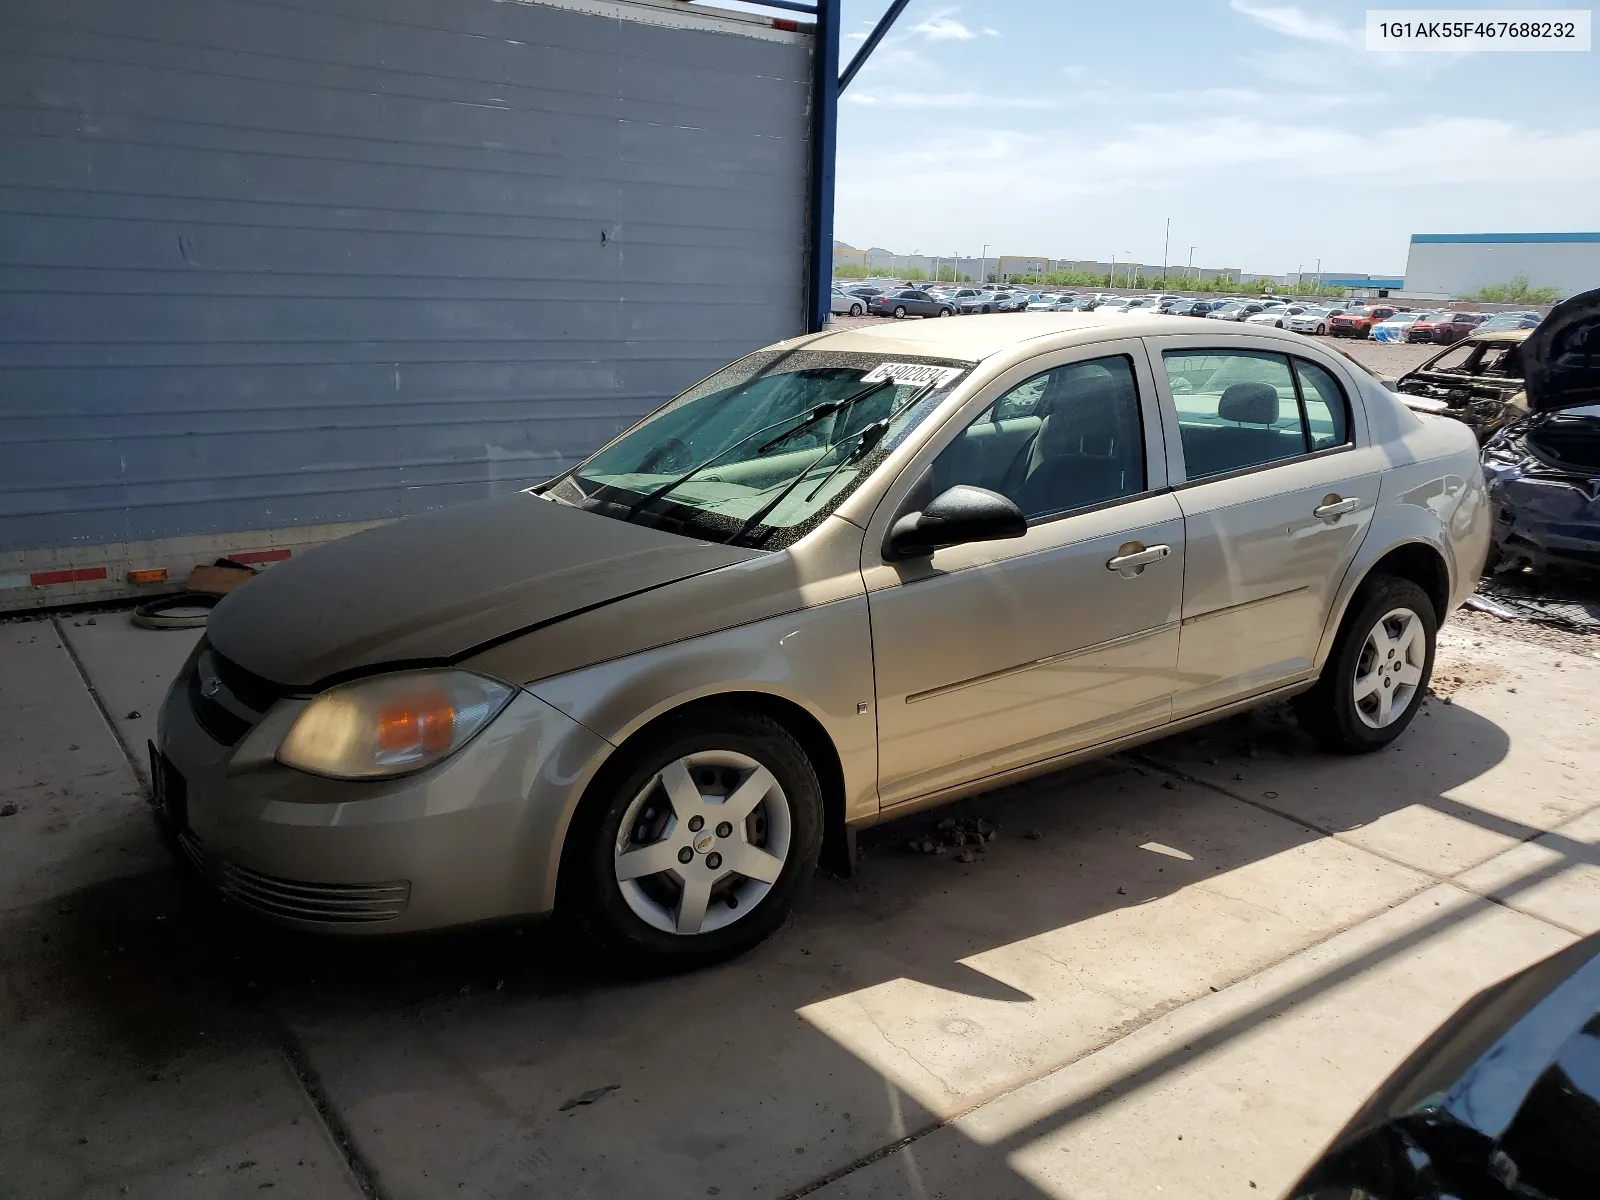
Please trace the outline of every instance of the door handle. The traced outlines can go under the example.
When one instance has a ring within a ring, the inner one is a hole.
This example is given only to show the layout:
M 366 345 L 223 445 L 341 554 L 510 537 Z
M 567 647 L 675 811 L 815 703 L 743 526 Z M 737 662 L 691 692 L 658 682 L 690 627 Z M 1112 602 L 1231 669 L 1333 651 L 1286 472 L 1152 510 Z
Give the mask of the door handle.
M 1131 549 L 1132 546 L 1140 546 L 1138 542 L 1120 548 L 1125 551 L 1110 559 L 1105 563 L 1108 570 L 1121 572 L 1140 569 L 1149 564 L 1165 558 L 1171 553 L 1171 547 L 1167 545 L 1159 545 L 1138 549 Z
M 1336 518 L 1341 515 L 1355 511 L 1360 505 L 1359 497 L 1340 498 L 1334 494 L 1324 498 L 1324 502 L 1313 509 L 1313 515 L 1320 519 Z

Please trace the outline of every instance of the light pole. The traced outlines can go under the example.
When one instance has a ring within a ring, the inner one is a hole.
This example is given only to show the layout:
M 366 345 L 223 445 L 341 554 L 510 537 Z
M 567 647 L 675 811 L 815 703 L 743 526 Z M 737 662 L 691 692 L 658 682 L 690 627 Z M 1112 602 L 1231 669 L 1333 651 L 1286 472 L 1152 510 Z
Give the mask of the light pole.
M 1193 257 L 1196 246 L 1189 247 L 1188 265 L 1186 273 L 1193 282 L 1194 276 Z
M 1124 250 L 1125 258 L 1129 268 L 1129 286 L 1130 290 L 1136 286 L 1135 282 L 1135 265 L 1132 261 L 1132 254 L 1131 250 Z
M 1316 261 L 1317 287 L 1318 293 L 1320 294 L 1322 287 L 1322 274 L 1320 264 L 1320 256 Z
M 1166 219 L 1166 231 L 1164 241 L 1162 274 L 1163 284 L 1164 286 L 1167 273 L 1170 241 L 1170 229 L 1171 219 L 1170 216 Z
M 1115 256 L 1113 251 L 1111 257 L 1110 270 L 1108 276 L 1108 287 L 1115 288 Z
M 980 285 L 987 285 L 987 271 L 986 269 L 988 244 L 983 244 L 982 253 L 980 264 L 980 277 L 979 281 Z

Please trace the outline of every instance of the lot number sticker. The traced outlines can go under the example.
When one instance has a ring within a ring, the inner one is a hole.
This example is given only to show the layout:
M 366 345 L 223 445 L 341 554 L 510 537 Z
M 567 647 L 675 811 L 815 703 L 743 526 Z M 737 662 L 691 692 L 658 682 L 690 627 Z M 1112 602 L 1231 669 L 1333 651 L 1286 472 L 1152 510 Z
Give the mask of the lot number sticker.
M 937 366 L 928 364 L 883 362 L 861 377 L 861 383 L 872 383 L 891 378 L 896 384 L 922 385 L 931 384 L 941 387 L 963 372 L 964 368 Z

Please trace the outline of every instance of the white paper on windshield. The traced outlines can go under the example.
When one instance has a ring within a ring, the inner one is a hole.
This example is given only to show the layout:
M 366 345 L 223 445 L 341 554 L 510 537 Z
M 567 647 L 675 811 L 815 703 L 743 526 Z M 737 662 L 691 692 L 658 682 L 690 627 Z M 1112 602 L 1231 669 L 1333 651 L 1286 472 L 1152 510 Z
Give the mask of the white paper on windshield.
M 861 383 L 872 383 L 890 379 L 898 384 L 925 385 L 931 383 L 940 388 L 963 372 L 964 368 L 915 363 L 883 362 L 861 377 Z

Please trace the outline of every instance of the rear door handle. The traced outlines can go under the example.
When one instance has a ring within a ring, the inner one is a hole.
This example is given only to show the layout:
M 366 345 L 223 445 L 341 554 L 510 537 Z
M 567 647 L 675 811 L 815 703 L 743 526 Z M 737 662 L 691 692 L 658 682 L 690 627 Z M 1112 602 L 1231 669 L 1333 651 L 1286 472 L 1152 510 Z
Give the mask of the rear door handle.
M 1120 548 L 1127 551 L 1109 559 L 1106 564 L 1108 570 L 1119 572 L 1136 570 L 1166 557 L 1171 554 L 1171 547 L 1167 545 L 1157 545 L 1132 551 L 1127 546 Z
M 1313 509 L 1313 515 L 1320 519 L 1332 518 L 1355 511 L 1360 505 L 1359 497 L 1340 498 L 1334 495 L 1325 498 L 1323 503 Z

